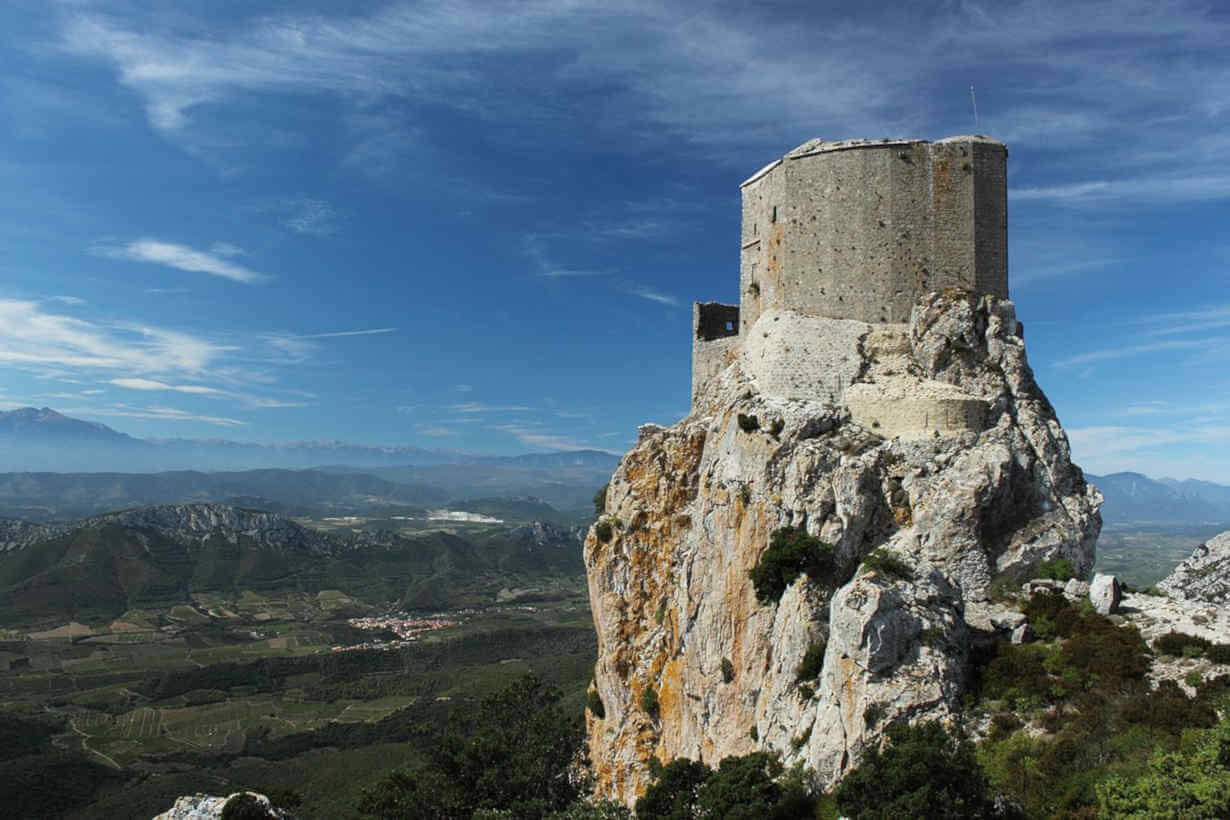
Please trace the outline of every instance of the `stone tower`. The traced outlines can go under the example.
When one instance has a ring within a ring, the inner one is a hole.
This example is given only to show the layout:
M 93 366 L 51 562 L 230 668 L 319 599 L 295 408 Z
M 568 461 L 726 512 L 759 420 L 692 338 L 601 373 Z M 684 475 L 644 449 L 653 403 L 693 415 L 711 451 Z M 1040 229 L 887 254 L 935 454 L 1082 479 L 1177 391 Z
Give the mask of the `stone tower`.
M 867 325 L 887 325 L 891 330 L 876 337 L 892 347 L 892 327 L 902 327 L 919 298 L 929 292 L 956 290 L 1008 298 L 1007 247 L 1006 148 L 1002 142 L 981 136 L 957 136 L 938 141 L 888 140 L 808 141 L 742 182 L 742 222 L 739 306 L 698 302 L 694 308 L 692 401 L 694 405 L 705 384 L 738 355 L 767 392 L 794 397 L 824 397 L 838 403 L 856 373 L 847 373 L 846 336 L 866 336 Z M 748 332 L 766 312 L 795 324 L 801 319 L 830 320 L 795 328 L 795 341 L 779 332 L 771 345 Z

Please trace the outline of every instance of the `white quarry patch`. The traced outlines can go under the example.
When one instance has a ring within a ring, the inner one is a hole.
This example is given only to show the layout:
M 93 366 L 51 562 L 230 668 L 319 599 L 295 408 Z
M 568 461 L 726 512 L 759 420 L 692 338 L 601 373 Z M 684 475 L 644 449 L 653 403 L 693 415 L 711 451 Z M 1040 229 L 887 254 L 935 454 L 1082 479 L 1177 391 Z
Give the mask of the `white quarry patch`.
M 460 511 L 453 511 L 445 509 L 438 510 L 429 510 L 427 516 L 427 520 L 440 520 L 457 522 L 478 523 L 503 523 L 502 519 L 475 513 Z

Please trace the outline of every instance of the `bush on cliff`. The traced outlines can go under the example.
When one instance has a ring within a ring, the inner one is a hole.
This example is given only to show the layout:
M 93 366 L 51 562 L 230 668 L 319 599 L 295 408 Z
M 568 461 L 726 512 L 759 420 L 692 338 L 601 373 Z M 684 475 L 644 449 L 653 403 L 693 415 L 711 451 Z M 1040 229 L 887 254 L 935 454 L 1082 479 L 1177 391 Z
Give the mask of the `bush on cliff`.
M 766 605 L 776 602 L 800 573 L 806 573 L 813 581 L 822 583 L 828 580 L 834 568 L 834 547 L 809 534 L 803 528 L 783 527 L 772 534 L 769 546 L 761 556 L 757 564 L 749 573 L 759 602 Z

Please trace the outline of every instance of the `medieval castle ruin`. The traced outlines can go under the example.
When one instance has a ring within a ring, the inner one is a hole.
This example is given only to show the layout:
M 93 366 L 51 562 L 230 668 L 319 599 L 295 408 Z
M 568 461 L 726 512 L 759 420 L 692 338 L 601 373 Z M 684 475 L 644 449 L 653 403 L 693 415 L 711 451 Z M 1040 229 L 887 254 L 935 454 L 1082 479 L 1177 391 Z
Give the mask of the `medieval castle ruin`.
M 905 328 L 913 305 L 923 293 L 953 289 L 1008 298 L 1007 251 L 1006 149 L 1002 142 L 980 136 L 958 136 L 934 142 L 903 140 L 808 141 L 742 182 L 740 304 L 695 303 L 691 396 L 694 408 L 705 387 L 736 355 L 764 394 L 793 398 L 820 398 L 849 407 L 856 420 L 876 427 L 884 434 L 910 437 L 982 428 L 985 404 L 947 385 L 902 377 L 857 385 L 862 350 L 880 358 L 909 351 Z

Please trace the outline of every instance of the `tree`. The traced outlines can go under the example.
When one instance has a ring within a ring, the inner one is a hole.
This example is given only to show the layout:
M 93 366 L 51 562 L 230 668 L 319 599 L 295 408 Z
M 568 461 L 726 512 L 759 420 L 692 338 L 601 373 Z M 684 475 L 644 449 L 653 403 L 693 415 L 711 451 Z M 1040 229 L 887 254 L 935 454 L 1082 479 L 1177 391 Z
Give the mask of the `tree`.
M 503 810 L 518 820 L 536 820 L 553 811 L 565 809 L 579 796 L 579 787 L 567 773 L 581 740 L 581 723 L 559 710 L 560 692 L 529 675 L 483 701 L 473 717 L 457 721 L 433 746 L 426 764 L 415 771 L 394 773 L 366 792 L 359 806 L 360 813 L 380 818 L 415 818 L 447 820 L 460 817 L 469 818 L 478 810 Z

